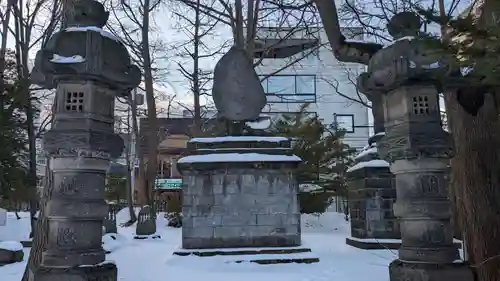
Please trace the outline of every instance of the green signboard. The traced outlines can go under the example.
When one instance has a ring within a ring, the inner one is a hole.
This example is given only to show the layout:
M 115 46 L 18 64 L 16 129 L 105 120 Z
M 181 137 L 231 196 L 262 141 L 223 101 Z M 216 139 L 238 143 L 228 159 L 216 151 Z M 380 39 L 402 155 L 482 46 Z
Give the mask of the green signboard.
M 163 190 L 172 189 L 182 189 L 182 183 L 183 185 L 182 179 L 156 179 L 155 181 L 155 185 L 156 189 L 165 189 Z

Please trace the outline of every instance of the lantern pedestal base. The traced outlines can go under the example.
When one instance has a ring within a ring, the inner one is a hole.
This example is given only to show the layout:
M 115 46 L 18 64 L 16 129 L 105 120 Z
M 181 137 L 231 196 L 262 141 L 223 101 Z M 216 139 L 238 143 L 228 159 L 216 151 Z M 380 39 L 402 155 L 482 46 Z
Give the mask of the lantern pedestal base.
M 403 262 L 399 260 L 394 260 L 389 266 L 390 281 L 405 281 L 409 280 L 416 281 L 474 281 L 473 271 L 465 264 L 463 263 L 439 264 L 430 264 Z
M 70 268 L 55 268 L 41 267 L 34 271 L 30 270 L 30 274 L 29 281 L 65 281 L 69 280 L 76 281 L 117 281 L 117 268 L 115 264 L 111 263 L 105 263 L 92 266 L 82 266 Z

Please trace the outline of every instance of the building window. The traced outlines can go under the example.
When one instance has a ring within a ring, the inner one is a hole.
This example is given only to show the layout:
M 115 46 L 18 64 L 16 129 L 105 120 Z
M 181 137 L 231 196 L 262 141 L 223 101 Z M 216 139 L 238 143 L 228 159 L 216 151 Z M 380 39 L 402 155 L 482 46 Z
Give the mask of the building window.
M 334 122 L 333 127 L 337 129 L 344 130 L 348 133 L 354 133 L 354 115 L 352 114 L 334 114 Z
M 295 92 L 295 77 L 293 76 L 272 76 L 267 79 L 267 85 L 268 93 L 273 93 L 277 95 L 293 95 Z
M 157 177 L 161 179 L 170 177 L 170 164 L 165 161 L 159 158 L 158 163 Z
M 266 94 L 268 102 L 273 103 L 293 103 L 316 102 L 316 75 L 273 75 L 261 81 Z M 265 78 L 262 75 L 261 79 Z
M 300 76 L 296 76 L 295 79 L 295 86 L 296 90 L 295 90 L 297 94 L 315 94 L 316 90 L 315 88 L 316 84 L 315 82 L 316 78 L 315 76 L 309 75 L 302 75 Z

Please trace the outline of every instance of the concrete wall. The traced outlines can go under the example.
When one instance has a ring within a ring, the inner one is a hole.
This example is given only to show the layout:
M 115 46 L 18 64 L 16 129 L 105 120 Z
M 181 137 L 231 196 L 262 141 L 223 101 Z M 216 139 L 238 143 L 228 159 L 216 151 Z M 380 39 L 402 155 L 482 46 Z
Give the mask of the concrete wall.
M 228 170 L 216 170 L 200 172 L 192 171 L 186 171 L 184 176 L 185 184 L 183 191 L 183 219 L 182 240 L 183 248 L 257 247 L 276 246 L 297 246 L 301 244 L 300 227 L 300 215 L 297 197 L 298 185 L 292 172 L 287 170 L 253 169 L 232 169 Z

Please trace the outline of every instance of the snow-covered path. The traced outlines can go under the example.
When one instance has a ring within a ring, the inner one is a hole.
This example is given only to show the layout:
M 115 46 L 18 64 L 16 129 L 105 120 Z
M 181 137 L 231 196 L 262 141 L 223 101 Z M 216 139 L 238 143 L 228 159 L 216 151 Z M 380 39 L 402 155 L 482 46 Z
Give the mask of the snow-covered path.
M 115 261 L 118 267 L 120 281 L 164 281 L 166 277 L 173 280 L 190 281 L 218 281 L 223 280 L 256 281 L 330 281 L 334 280 L 351 281 L 388 281 L 388 265 L 396 256 L 395 251 L 385 250 L 361 250 L 345 245 L 345 238 L 349 232 L 349 226 L 343 219 L 343 214 L 331 213 L 326 213 L 320 217 L 305 215 L 302 222 L 303 236 L 303 245 L 312 249 L 312 253 L 320 258 L 320 262 L 315 264 L 293 264 L 261 265 L 250 263 L 226 263 L 217 258 L 203 257 L 185 257 L 175 256 L 171 253 L 180 248 L 181 230 L 165 227 L 166 223 L 162 217 L 158 217 L 158 233 L 162 236 L 162 240 L 136 240 L 132 239 L 135 227 L 125 228 L 120 228 L 118 238 L 108 245 L 114 248 L 112 253 L 106 259 Z M 0 267 L 0 281 L 20 281 L 25 266 L 24 262 Z M 119 221 L 125 221 L 124 217 L 117 216 Z M 9 221 L 12 228 L 17 223 Z M 30 249 L 25 249 L 27 255 Z

